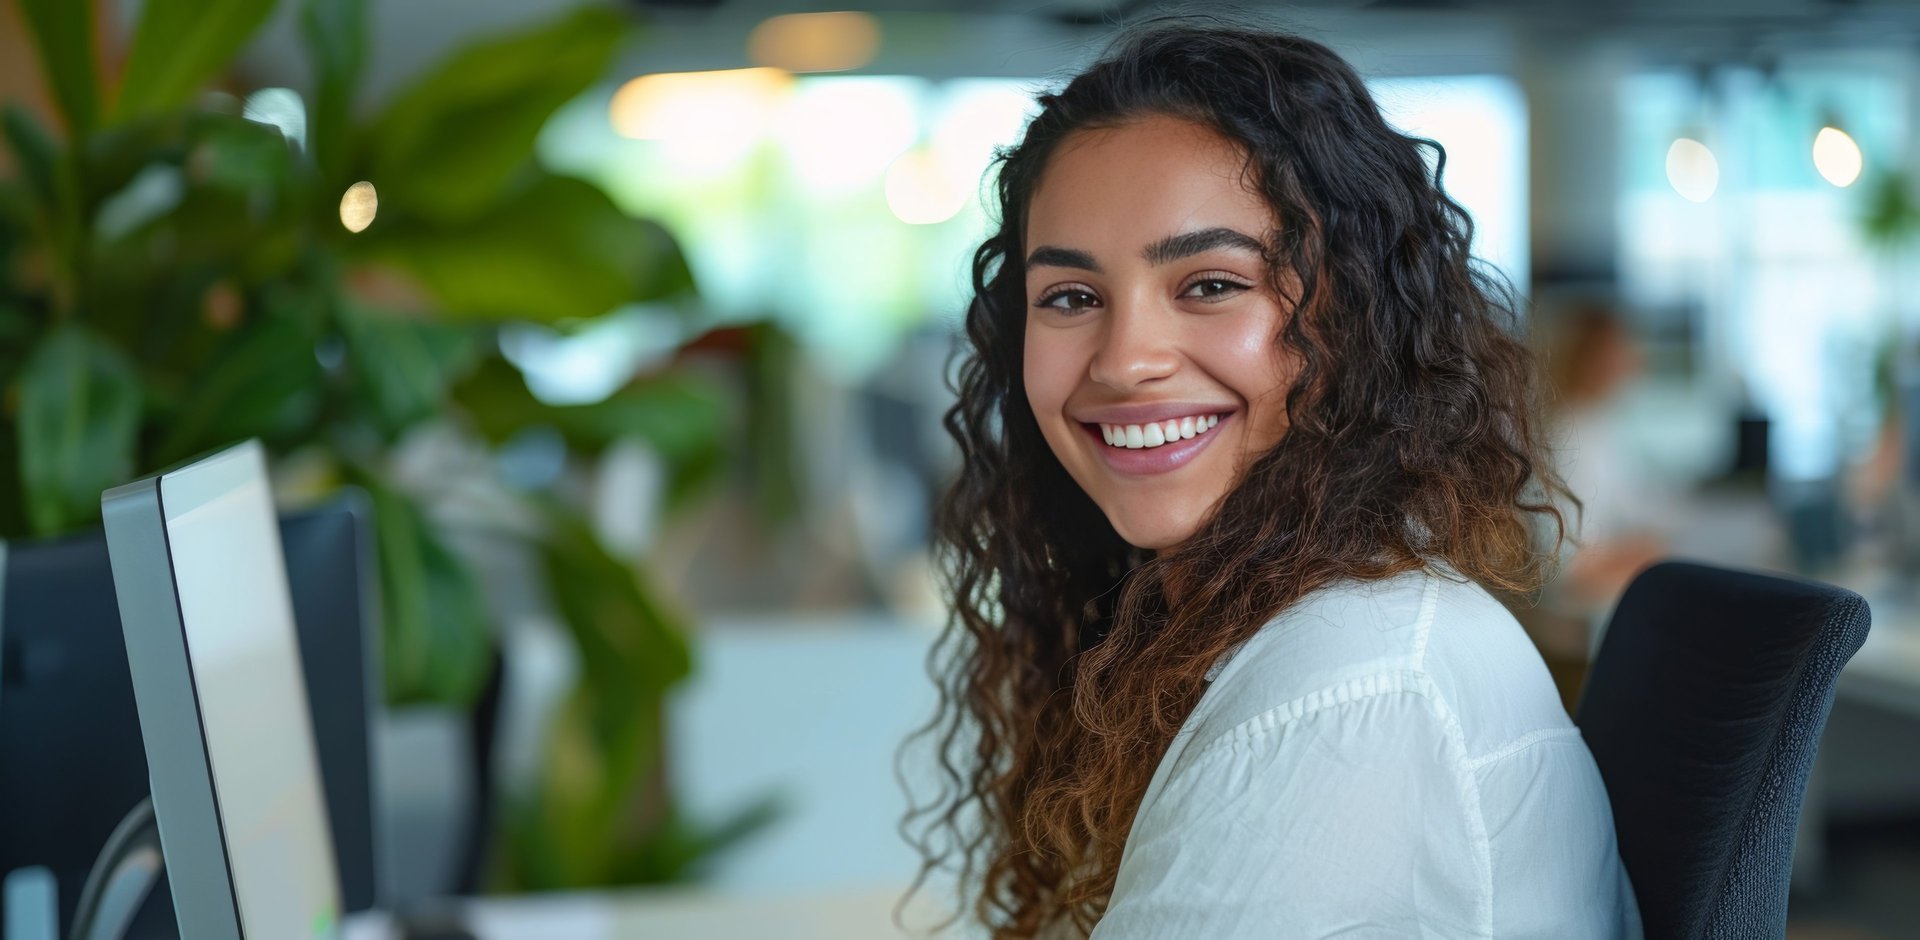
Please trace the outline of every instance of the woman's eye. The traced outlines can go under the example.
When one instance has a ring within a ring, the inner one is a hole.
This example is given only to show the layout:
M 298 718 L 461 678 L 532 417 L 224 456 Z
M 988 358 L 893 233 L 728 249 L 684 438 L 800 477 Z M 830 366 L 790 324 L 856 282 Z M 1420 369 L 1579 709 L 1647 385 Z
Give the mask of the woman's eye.
M 1187 288 L 1186 295 L 1203 300 L 1222 299 L 1240 290 L 1244 290 L 1248 286 L 1238 282 L 1221 278 L 1206 278 L 1195 282 Z
M 1035 307 L 1050 308 L 1064 312 L 1076 312 L 1094 305 L 1098 302 L 1089 291 L 1077 289 L 1066 289 L 1049 294 L 1041 299 Z M 1068 300 L 1073 302 L 1063 304 L 1058 301 Z

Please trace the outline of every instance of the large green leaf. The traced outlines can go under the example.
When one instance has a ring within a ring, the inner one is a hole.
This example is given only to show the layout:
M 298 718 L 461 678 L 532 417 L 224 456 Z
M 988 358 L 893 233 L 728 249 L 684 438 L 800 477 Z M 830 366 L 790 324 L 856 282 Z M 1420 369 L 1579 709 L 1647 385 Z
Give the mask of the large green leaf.
M 31 196 L 18 179 L 0 179 L 0 251 L 17 251 L 30 235 L 29 229 L 33 222 L 34 209 Z M 8 280 L 0 280 L 0 289 L 17 290 L 19 285 L 11 282 L 10 275 Z
M 601 78 L 630 27 L 628 18 L 608 8 L 587 6 L 538 29 L 520 28 L 505 36 L 474 44 L 445 60 L 399 94 L 374 123 L 366 140 L 368 177 L 379 189 L 383 204 L 445 219 L 469 217 L 492 201 L 515 172 L 530 163 L 535 138 L 553 112 Z
M 282 185 L 292 173 L 294 164 L 292 144 L 278 127 L 231 115 L 209 113 L 196 116 L 191 129 L 193 149 L 189 155 L 188 170 L 197 183 L 258 195 L 261 190 Z
M 384 620 L 384 666 L 388 700 L 395 704 L 424 701 L 464 705 L 471 702 L 485 683 L 491 663 L 492 633 L 478 582 L 462 559 L 448 546 L 421 509 L 397 489 L 367 471 L 349 466 L 350 480 L 368 490 L 373 506 Z
M 292 317 L 268 313 L 230 337 L 213 355 L 211 367 L 199 375 L 167 425 L 153 463 L 162 466 L 228 441 L 258 437 L 272 444 L 291 441 L 292 436 L 309 428 L 318 414 L 324 394 L 312 331 Z
M 381 232 L 377 220 L 364 241 L 350 243 L 368 256 L 401 268 L 417 278 L 453 317 L 554 322 L 598 317 L 622 305 L 676 295 L 693 288 L 688 267 L 674 240 L 655 223 L 627 216 L 598 187 L 577 178 L 541 174 L 478 217 L 456 225 L 401 224 Z
M 611 883 L 625 885 L 669 882 L 698 877 L 702 863 L 769 826 L 790 811 L 789 799 L 784 793 L 765 794 L 711 822 L 690 819 L 678 812 L 673 812 L 636 844 L 627 847 L 614 858 Z
M 13 153 L 17 172 L 25 192 L 30 194 L 36 216 L 51 218 L 60 199 L 60 192 L 57 178 L 59 153 L 55 142 L 29 113 L 16 103 L 8 102 L 0 112 L 0 127 Z
M 113 147 L 90 148 L 89 186 L 112 179 L 118 186 L 93 193 L 91 239 L 85 259 L 93 266 L 85 289 L 95 315 L 123 310 L 160 327 L 147 312 L 152 296 L 166 281 L 231 274 L 248 283 L 261 283 L 287 275 L 306 239 L 304 209 L 295 193 L 293 154 L 278 129 L 229 115 L 201 114 L 175 125 L 143 122 L 137 133 L 118 135 L 119 127 L 98 136 L 118 136 Z
M 747 387 L 746 451 L 762 520 L 775 525 L 793 521 L 798 515 L 803 497 L 802 461 L 798 459 L 797 409 L 793 401 L 794 377 L 802 354 L 796 339 L 773 322 L 763 322 L 744 327 L 747 341 L 746 383 Z
M 308 142 L 324 181 L 337 182 L 348 160 L 352 110 L 365 60 L 366 36 L 365 0 L 307 0 L 301 12 L 302 35 L 315 72 L 314 91 L 309 109 Z
M 593 712 L 594 735 L 602 744 L 614 746 L 627 739 L 627 708 L 644 699 L 658 697 L 691 672 L 692 660 L 682 616 L 663 601 L 629 561 L 621 559 L 606 548 L 583 516 L 553 503 L 546 503 L 547 532 L 540 546 L 550 597 L 581 651 L 583 675 L 598 697 Z
M 129 480 L 134 471 L 133 457 L 143 401 L 132 365 L 121 354 L 76 325 L 66 324 L 47 334 L 24 365 L 19 378 L 17 428 L 20 477 L 29 520 L 37 534 L 54 534 L 97 519 L 101 491 Z
M 1920 232 L 1920 210 L 1909 188 L 1910 181 L 1905 173 L 1897 171 L 1882 171 L 1866 186 L 1863 201 L 1865 210 L 1861 217 L 1862 229 L 1870 243 L 1883 248 L 1896 248 Z
M 473 368 L 480 346 L 473 326 L 450 324 L 374 309 L 349 301 L 340 308 L 339 321 L 361 398 L 381 431 L 392 438 L 419 421 L 443 412 L 450 386 Z
M 540 777 L 531 796 L 516 801 L 507 814 L 507 844 L 502 863 L 504 879 L 498 890 L 525 892 L 609 885 L 628 825 L 610 798 L 616 795 L 632 798 L 632 792 L 613 788 L 616 776 L 623 785 L 634 768 L 618 767 L 594 736 L 593 717 L 598 696 L 583 682 L 568 695 L 547 730 Z M 663 708 L 658 701 L 641 703 L 626 717 L 631 732 L 623 753 L 657 753 L 663 739 L 658 732 Z
M 0 299 L 0 401 L 4 401 L 9 389 L 13 387 L 17 369 L 32 350 L 34 334 L 40 326 L 39 317 L 21 307 Z M 31 536 L 32 530 L 26 517 L 20 482 L 17 434 L 0 433 L 0 539 Z M 0 264 L 6 263 L 4 252 L 0 252 Z M 0 415 L 4 415 L 4 406 L 0 406 Z
M 167 112 L 106 126 L 85 141 L 78 154 L 86 184 L 81 194 L 84 206 L 94 206 L 125 187 L 140 173 L 159 163 L 178 165 L 185 162 L 197 126 L 216 120 L 239 121 L 244 119 L 237 116 L 215 112 Z
M 70 139 L 79 139 L 91 132 L 97 120 L 99 98 L 96 60 L 93 47 L 93 3 L 86 0 L 20 0 L 20 9 L 34 37 L 41 64 L 54 98 L 67 122 Z
M 13 358 L 26 348 L 35 325 L 35 318 L 23 307 L 0 300 L 0 376 L 6 375 Z
M 649 779 L 658 770 L 665 694 L 690 673 L 692 662 L 683 624 L 637 573 L 633 565 L 608 552 L 581 515 L 554 503 L 545 503 L 548 530 L 538 546 L 550 597 L 577 646 L 582 671 L 575 689 L 550 730 L 548 753 L 536 800 L 511 829 L 514 842 L 511 865 L 520 887 L 535 889 L 614 883 L 623 860 L 631 856 L 633 813 Z
M 502 876 L 492 888 L 503 893 L 682 882 L 699 878 L 712 857 L 758 833 L 790 811 L 790 799 L 784 793 L 766 793 L 712 821 L 690 819 L 670 800 L 645 827 L 623 823 L 608 831 L 605 819 L 580 811 L 585 802 L 556 799 L 559 782 L 550 777 L 535 799 L 514 800 L 505 813 L 505 839 L 498 869 Z M 602 765 L 585 736 L 578 695 L 568 700 L 553 730 L 546 767 L 551 774 L 562 770 L 582 788 L 594 785 L 593 771 Z
M 669 470 L 668 501 L 675 505 L 716 475 L 725 457 L 730 426 L 728 396 L 716 380 L 690 373 L 663 373 L 638 378 L 601 403 L 552 406 L 531 395 L 520 372 L 502 359 L 489 359 L 453 391 L 475 429 L 494 443 L 503 443 L 530 427 L 548 427 L 558 431 L 574 450 L 591 455 L 624 438 L 644 439 L 665 461 Z
M 8 104 L 0 115 L 0 128 L 15 156 L 20 183 L 8 197 L 8 215 L 22 219 L 31 235 L 48 252 L 50 290 L 54 306 L 66 311 L 73 308 L 80 285 L 84 233 L 81 223 L 75 160 L 64 157 L 50 136 L 30 115 L 16 105 Z
M 115 110 L 116 120 L 175 109 L 189 103 L 202 85 L 228 67 L 248 38 L 254 33 L 274 7 L 273 0 L 147 0 L 131 44 Z
M 0 300 L 18 297 L 29 290 L 36 290 L 20 282 L 18 259 L 32 251 L 35 241 L 35 213 L 31 199 L 24 187 L 14 180 L 0 179 Z
M 35 531 L 26 515 L 26 506 L 21 498 L 22 488 L 20 484 L 17 435 L 0 433 L 0 539 L 25 538 L 34 535 Z

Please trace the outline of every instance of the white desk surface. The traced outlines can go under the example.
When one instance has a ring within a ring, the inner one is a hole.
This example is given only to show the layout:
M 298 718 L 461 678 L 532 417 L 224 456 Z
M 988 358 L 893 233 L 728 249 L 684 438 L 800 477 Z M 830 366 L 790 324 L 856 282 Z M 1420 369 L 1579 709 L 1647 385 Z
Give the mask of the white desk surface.
M 1857 591 L 1870 604 L 1871 624 L 1865 643 L 1841 671 L 1836 690 L 1840 696 L 1889 709 L 1904 715 L 1920 717 L 1920 591 L 1906 585 L 1901 574 L 1881 562 L 1862 561 L 1820 579 Z
M 477 899 L 461 903 L 467 927 L 480 940 L 678 940 L 899 940 L 903 938 L 973 938 L 961 925 L 933 935 L 927 931 L 945 916 L 923 890 L 902 914 L 907 930 L 894 924 L 894 909 L 904 892 L 903 886 L 790 895 L 745 896 L 674 887 Z M 395 935 L 385 917 L 362 915 L 347 919 L 342 940 L 389 940 Z
M 1872 623 L 1865 643 L 1844 668 L 1839 678 L 1837 690 L 1840 695 L 1877 705 L 1910 716 L 1920 717 L 1920 600 L 1885 591 L 1863 590 L 1872 612 Z

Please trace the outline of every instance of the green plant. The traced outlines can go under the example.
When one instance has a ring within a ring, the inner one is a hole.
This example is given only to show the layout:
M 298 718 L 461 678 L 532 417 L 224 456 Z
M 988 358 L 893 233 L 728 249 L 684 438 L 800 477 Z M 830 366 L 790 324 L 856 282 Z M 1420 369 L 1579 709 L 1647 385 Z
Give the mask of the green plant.
M 1914 197 L 1910 175 L 1903 170 L 1883 168 L 1872 174 L 1863 186 L 1857 220 L 1863 240 L 1874 252 L 1877 261 L 1890 274 L 1900 271 L 1910 259 L 1916 236 L 1920 234 L 1920 205 Z M 1886 423 L 1898 421 L 1901 408 L 1898 391 L 1902 370 L 1910 370 L 1916 353 L 1896 315 L 1890 316 L 1874 346 L 1874 371 L 1871 385 L 1874 404 Z
M 299 12 L 316 84 L 300 109 L 305 135 L 245 116 L 235 96 L 206 92 L 270 12 L 273 0 L 145 3 L 118 81 L 107 80 L 93 52 L 92 2 L 19 0 L 63 128 L 51 131 L 13 103 L 0 122 L 16 173 L 0 182 L 0 536 L 53 534 L 96 522 L 101 489 L 239 438 L 257 437 L 333 482 L 363 486 L 373 498 L 384 603 L 384 660 L 389 701 L 468 704 L 489 675 L 493 630 L 474 568 L 456 547 L 458 531 L 392 471 L 393 452 L 422 427 L 447 427 L 484 447 L 536 430 L 557 431 L 576 464 L 629 437 L 647 440 L 666 462 L 675 501 L 697 492 L 724 465 L 735 397 L 723 382 L 672 369 L 639 376 L 601 403 L 558 407 L 540 401 L 500 351 L 499 330 L 527 321 L 565 329 L 631 303 L 691 298 L 693 280 L 675 243 L 657 224 L 625 215 L 593 184 L 543 171 L 533 159 L 533 139 L 552 111 L 602 77 L 631 24 L 615 11 L 593 7 L 458 51 L 364 118 L 354 107 L 366 45 L 364 0 L 312 0 Z M 508 812 L 501 886 L 546 888 L 677 877 L 704 853 L 767 818 L 768 803 L 714 826 L 692 825 L 647 786 L 658 768 L 658 716 L 665 692 L 692 669 L 681 616 L 555 492 L 517 492 L 531 525 L 516 536 L 544 573 L 558 614 L 582 652 L 583 675 L 552 731 L 552 770 L 534 798 Z M 376 186 L 378 211 L 362 231 L 343 225 L 343 193 L 360 180 Z M 664 804 L 636 821 L 636 802 Z
M 1858 218 L 1861 233 L 1869 244 L 1884 251 L 1898 250 L 1920 233 L 1920 211 L 1911 189 L 1912 182 L 1907 173 L 1897 169 L 1883 169 L 1873 174 L 1863 189 L 1861 211 Z

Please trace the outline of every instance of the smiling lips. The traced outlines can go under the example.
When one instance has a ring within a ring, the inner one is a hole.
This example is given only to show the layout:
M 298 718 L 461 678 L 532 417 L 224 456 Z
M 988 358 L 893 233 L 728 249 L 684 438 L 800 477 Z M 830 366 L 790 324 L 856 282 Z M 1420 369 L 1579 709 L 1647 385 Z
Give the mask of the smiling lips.
M 1101 455 L 1112 470 L 1128 476 L 1165 473 L 1191 462 L 1217 435 L 1213 429 L 1233 415 L 1229 413 L 1202 413 L 1161 419 L 1135 424 L 1081 422 L 1090 435 L 1102 440 Z
M 1158 447 L 1185 439 L 1192 439 L 1218 424 L 1218 415 L 1192 415 L 1158 422 L 1151 422 L 1144 424 L 1100 424 L 1103 438 L 1109 446 L 1137 449 Z

